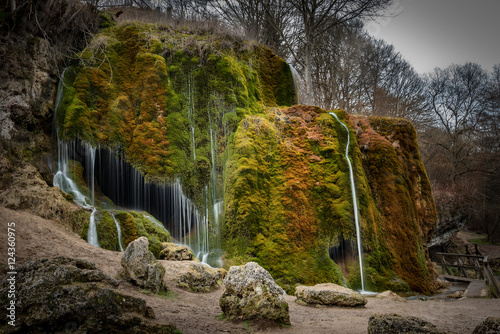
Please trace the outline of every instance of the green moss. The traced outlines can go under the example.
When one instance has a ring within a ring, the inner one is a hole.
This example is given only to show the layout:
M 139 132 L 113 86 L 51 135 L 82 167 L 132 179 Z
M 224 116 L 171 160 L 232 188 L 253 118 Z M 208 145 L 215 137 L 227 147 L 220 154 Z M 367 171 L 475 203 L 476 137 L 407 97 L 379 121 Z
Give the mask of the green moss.
M 95 215 L 96 227 L 98 238 L 99 243 L 101 248 L 116 251 L 120 251 L 118 239 L 118 234 L 116 226 L 108 211 L 98 211 Z
M 116 23 L 113 19 L 113 14 L 108 12 L 100 11 L 99 14 L 99 28 L 102 29 L 109 28 L 116 25 Z
M 359 267 L 353 262 L 342 266 L 344 273 L 328 256 L 328 249 L 337 244 L 339 239 L 354 240 L 356 233 L 353 221 L 353 208 L 347 160 L 344 156 L 345 145 L 350 137 L 350 157 L 354 170 L 361 222 L 361 232 L 369 285 L 376 289 L 388 288 L 403 289 L 399 277 L 413 289 L 425 292 L 433 292 L 432 278 L 424 245 L 435 226 L 436 216 L 430 186 L 419 155 L 415 131 L 409 122 L 380 118 L 356 119 L 342 110 L 333 111 L 351 128 L 349 132 L 327 112 L 316 107 L 298 106 L 279 110 L 278 105 L 289 105 L 295 102 L 291 72 L 287 64 L 267 48 L 237 39 L 227 39 L 204 32 L 193 33 L 187 30 L 133 23 L 108 27 L 79 55 L 80 63 L 65 72 L 64 99 L 56 114 L 61 136 L 66 139 L 80 138 L 93 144 L 117 150 L 150 181 L 165 182 L 180 179 L 185 194 L 200 208 L 209 210 L 209 217 L 213 221 L 212 203 L 224 196 L 225 216 L 221 229 L 226 265 L 257 261 L 288 291 L 293 291 L 296 284 L 314 284 L 322 282 L 339 282 L 345 277 L 352 286 L 359 285 Z M 148 237 L 151 250 L 158 256 L 160 242 L 170 237 L 139 213 L 123 211 L 116 214 L 123 231 L 124 246 L 141 235 Z M 111 248 L 114 239 L 108 219 L 104 216 L 102 229 Z
M 150 217 L 147 213 L 131 211 L 130 212 L 124 211 L 115 211 L 115 216 L 121 227 L 123 243 L 123 247 L 126 248 L 129 243 L 142 236 L 146 237 L 149 242 L 149 249 L 158 259 L 161 251 L 161 242 L 170 242 L 171 240 L 169 232 L 156 224 L 161 224 L 158 221 L 155 225 L 148 217 Z
M 140 171 L 150 181 L 162 182 L 180 178 L 185 193 L 201 206 L 203 200 L 198 190 L 207 185 L 207 172 L 214 170 L 211 162 L 215 161 L 216 169 L 221 169 L 226 142 L 220 139 L 225 135 L 230 135 L 244 116 L 253 113 L 261 112 L 263 105 L 289 105 L 293 103 L 295 94 L 291 74 L 287 64 L 265 47 L 224 36 L 210 35 L 205 32 L 201 35 L 184 30 L 176 32 L 172 28 L 135 23 L 128 23 L 109 27 L 93 39 L 89 47 L 79 54 L 80 64 L 69 69 L 65 72 L 64 98 L 57 113 L 57 121 L 61 129 L 60 134 L 65 139 L 79 138 L 96 145 L 118 148 L 124 153 L 124 158 Z M 193 145 L 196 150 L 196 163 L 193 163 Z M 212 159 L 211 152 L 215 149 L 216 159 Z M 191 133 L 194 129 L 194 141 Z

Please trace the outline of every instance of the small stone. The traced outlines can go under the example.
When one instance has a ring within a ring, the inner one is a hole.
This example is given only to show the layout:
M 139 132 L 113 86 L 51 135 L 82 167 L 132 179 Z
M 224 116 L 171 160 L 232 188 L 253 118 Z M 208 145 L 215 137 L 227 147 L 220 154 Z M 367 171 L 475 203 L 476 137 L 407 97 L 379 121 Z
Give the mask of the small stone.
M 313 286 L 298 286 L 295 291 L 295 296 L 297 297 L 297 301 L 300 301 L 310 305 L 318 305 L 337 306 L 357 307 L 364 306 L 368 301 L 360 293 L 333 283 L 324 283 Z
M 376 298 L 386 298 L 400 301 L 404 301 L 406 300 L 395 293 L 389 290 L 387 290 L 377 295 Z
M 456 291 L 456 292 L 447 296 L 447 298 L 453 298 L 458 299 L 463 297 L 464 295 L 464 291 Z

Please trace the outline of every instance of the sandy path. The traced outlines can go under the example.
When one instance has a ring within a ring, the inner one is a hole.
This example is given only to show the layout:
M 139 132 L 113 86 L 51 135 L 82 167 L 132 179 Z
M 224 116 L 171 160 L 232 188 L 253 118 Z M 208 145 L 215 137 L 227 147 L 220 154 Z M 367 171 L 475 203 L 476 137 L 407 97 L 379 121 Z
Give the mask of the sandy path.
M 488 299 L 466 299 L 447 301 L 432 300 L 428 301 L 401 301 L 390 299 L 369 298 L 366 307 L 357 309 L 335 307 L 331 308 L 319 308 L 299 306 L 292 295 L 286 297 L 290 310 L 291 327 L 273 327 L 245 322 L 241 323 L 218 319 L 221 313 L 218 302 L 222 289 L 206 294 L 191 293 L 177 288 L 171 283 L 172 293 L 167 297 L 156 297 L 142 292 L 127 282 L 121 281 L 119 289 L 124 293 L 146 299 L 147 303 L 153 308 L 159 322 L 172 322 L 184 333 L 281 333 L 285 334 L 312 333 L 366 333 L 369 316 L 376 313 L 397 313 L 403 315 L 417 316 L 434 324 L 441 329 L 458 333 L 471 333 L 476 326 L 488 316 L 500 317 L 500 300 Z M 0 259 L 1 277 L 5 275 L 7 222 L 16 222 L 17 255 L 17 263 L 21 264 L 32 259 L 62 255 L 90 260 L 108 275 L 116 278 L 120 269 L 121 254 L 93 247 L 60 225 L 25 212 L 13 211 L 0 206 L 0 243 L 1 255 Z

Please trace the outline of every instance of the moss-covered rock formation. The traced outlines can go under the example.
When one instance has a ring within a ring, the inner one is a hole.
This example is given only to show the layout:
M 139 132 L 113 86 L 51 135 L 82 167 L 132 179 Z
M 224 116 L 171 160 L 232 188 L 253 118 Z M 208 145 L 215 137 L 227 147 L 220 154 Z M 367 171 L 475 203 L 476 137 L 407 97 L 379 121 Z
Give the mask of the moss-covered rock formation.
M 356 239 L 348 168 L 344 153 L 348 134 L 360 210 L 366 281 L 369 289 L 404 290 L 408 288 L 428 293 L 434 290 L 432 269 L 429 265 L 426 244 L 436 223 L 436 214 L 428 180 L 419 155 L 415 131 L 410 123 L 400 120 L 352 117 L 343 111 L 334 111 L 351 129 L 350 134 L 327 112 L 315 107 L 298 106 L 288 107 L 296 102 L 292 75 L 287 64 L 265 47 L 231 37 L 214 35 L 205 31 L 175 30 L 169 27 L 128 23 L 108 28 L 94 38 L 89 47 L 78 55 L 78 60 L 65 73 L 64 97 L 57 112 L 60 138 L 67 140 L 80 139 L 112 150 L 142 173 L 149 182 L 167 182 L 179 180 L 184 192 L 210 221 L 212 244 L 220 235 L 226 266 L 256 261 L 269 271 L 280 285 L 291 291 L 297 284 L 340 283 L 346 278 L 350 287 L 360 287 L 359 271 L 356 257 L 351 255 L 336 264 L 330 258 L 328 251 Z M 144 235 L 132 221 L 140 221 L 140 214 L 122 211 L 115 214 L 128 238 Z M 218 214 L 220 203 L 224 203 L 224 215 Z M 109 248 L 117 244 L 112 235 Z M 152 234 L 144 221 L 145 232 Z
M 286 109 L 271 108 L 261 115 L 246 117 L 240 124 L 231 143 L 226 176 L 226 203 L 225 222 L 222 234 L 228 258 L 238 262 L 254 260 L 263 264 L 280 283 L 291 288 L 297 283 L 312 284 L 323 282 L 340 282 L 341 276 L 328 255 L 329 248 L 337 246 L 340 240 L 356 239 L 348 167 L 344 155 L 347 133 L 335 119 L 325 111 L 315 107 L 298 106 Z M 415 132 L 411 124 L 407 121 L 374 118 L 359 119 L 337 110 L 338 115 L 357 131 L 351 131 L 351 148 L 361 220 L 362 239 L 365 256 L 366 277 L 369 288 L 401 290 L 407 287 L 400 277 L 413 289 L 425 292 L 433 292 L 432 270 L 429 266 L 425 245 L 436 222 L 436 214 L 428 180 L 419 155 Z M 344 268 L 351 286 L 359 287 L 359 271 L 357 263 L 351 259 Z
M 86 49 L 78 55 L 80 62 L 66 71 L 64 96 L 57 115 L 61 138 L 67 140 L 79 138 L 88 142 L 113 149 L 124 157 L 149 180 L 164 181 L 179 178 L 187 195 L 201 201 L 199 191 L 213 175 L 213 169 L 222 169 L 222 157 L 226 144 L 223 134 L 230 134 L 245 114 L 260 112 L 263 105 L 292 105 L 295 99 L 291 72 L 287 64 L 265 47 L 225 36 L 216 36 L 206 32 L 177 31 L 167 26 L 159 26 L 129 23 L 106 29 L 94 39 Z

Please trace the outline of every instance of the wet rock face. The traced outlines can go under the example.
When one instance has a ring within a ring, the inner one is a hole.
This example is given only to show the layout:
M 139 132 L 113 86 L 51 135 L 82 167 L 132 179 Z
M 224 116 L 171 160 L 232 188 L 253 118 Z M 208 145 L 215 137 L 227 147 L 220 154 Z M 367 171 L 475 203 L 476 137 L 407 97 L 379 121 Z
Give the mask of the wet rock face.
M 439 330 L 436 326 L 428 322 L 418 318 L 409 316 L 407 317 L 394 314 L 387 314 L 383 315 L 372 315 L 369 320 L 368 327 L 368 334 L 382 334 L 405 333 L 416 333 L 439 334 L 445 334 L 449 332 Z
M 489 334 L 500 333 L 500 318 L 490 317 L 486 319 L 480 324 L 476 327 L 472 334 Z
M 290 324 L 288 305 L 284 297 L 286 293 L 282 288 L 277 285 L 269 273 L 255 262 L 250 262 L 243 266 L 237 267 L 235 266 L 231 267 L 224 281 L 225 290 L 219 301 L 219 305 L 226 316 L 243 320 L 250 319 L 267 319 L 282 324 Z
M 82 260 L 63 257 L 48 259 L 40 259 L 29 263 L 17 269 L 16 282 L 16 316 L 15 327 L 8 325 L 4 322 L 0 326 L 0 333 L 52 333 L 56 332 L 83 333 L 91 332 L 96 333 L 124 332 L 131 333 L 173 333 L 176 327 L 170 325 L 157 325 L 149 324 L 142 319 L 155 319 L 153 310 L 142 299 L 120 294 L 113 289 L 119 284 L 113 279 L 105 275 L 90 262 Z M 0 298 L 2 305 L 8 305 L 7 294 L 9 282 L 5 279 L 2 286 Z
M 193 254 L 189 248 L 185 246 L 182 246 L 171 243 L 164 242 L 161 245 L 163 249 L 161 250 L 159 258 L 163 260 L 178 261 L 190 261 L 195 258 Z
M 365 305 L 368 301 L 361 294 L 353 290 L 331 283 L 326 283 L 313 286 L 299 286 L 296 288 L 295 295 L 299 304 L 310 305 L 342 306 L 351 307 L 360 307 Z
M 434 194 L 435 202 L 436 200 L 437 211 L 439 215 L 438 223 L 434 232 L 433 237 L 428 244 L 429 248 L 433 247 L 440 251 L 445 251 L 439 247 L 444 247 L 456 233 L 464 227 L 469 218 L 465 210 L 460 203 L 449 194 L 439 192 Z
M 163 266 L 156 260 L 154 256 L 149 250 L 149 240 L 145 237 L 140 237 L 128 245 L 121 262 L 126 277 L 134 284 L 157 293 L 163 290 L 166 292 L 167 288 L 163 281 L 165 270 Z

